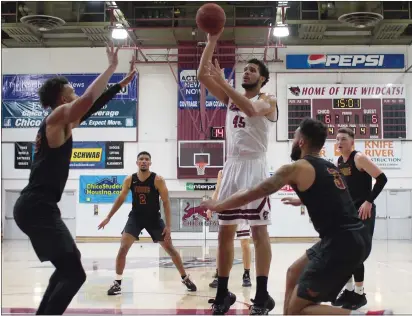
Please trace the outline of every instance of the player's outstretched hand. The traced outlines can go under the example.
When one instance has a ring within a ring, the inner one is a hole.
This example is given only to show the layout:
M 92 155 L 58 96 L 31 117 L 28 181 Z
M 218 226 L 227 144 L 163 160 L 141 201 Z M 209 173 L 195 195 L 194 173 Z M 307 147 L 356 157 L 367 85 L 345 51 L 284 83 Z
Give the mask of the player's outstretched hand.
M 128 75 L 121 81 L 119 83 L 122 88 L 123 88 L 129 84 L 133 79 L 137 71 L 135 67 L 136 62 L 135 57 L 133 54 L 132 60 L 130 62 L 130 67 Z
M 209 208 L 206 212 L 207 218 L 209 220 L 210 220 L 212 216 L 212 212 Z
M 302 204 L 300 199 L 296 198 L 288 197 L 284 197 L 286 198 L 282 198 L 281 201 L 286 205 L 301 206 Z
M 104 228 L 109 222 L 110 220 L 107 216 L 98 226 L 98 230 L 103 229 L 104 229 Z
M 206 76 L 212 77 L 215 81 L 219 82 L 220 81 L 225 81 L 224 75 L 222 70 L 217 59 L 216 58 L 213 65 L 213 63 L 209 61 L 208 65 L 205 66 L 206 72 Z
M 208 34 L 207 37 L 208 41 L 211 42 L 217 42 L 217 41 L 220 37 L 224 30 L 224 28 L 223 28 L 219 31 L 220 32 L 214 35 Z
M 108 58 L 108 62 L 110 66 L 117 67 L 118 63 L 118 55 L 119 47 L 116 48 L 116 50 L 114 50 L 114 46 L 113 42 L 110 42 L 110 44 L 106 44 L 106 53 Z

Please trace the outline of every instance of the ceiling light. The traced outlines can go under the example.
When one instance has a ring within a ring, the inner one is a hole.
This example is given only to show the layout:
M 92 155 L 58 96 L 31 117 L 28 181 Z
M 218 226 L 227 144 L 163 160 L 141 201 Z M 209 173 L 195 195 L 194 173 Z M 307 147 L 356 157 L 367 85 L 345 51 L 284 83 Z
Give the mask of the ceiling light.
M 273 35 L 276 37 L 285 37 L 289 35 L 289 30 L 287 26 L 288 25 L 282 24 L 278 24 L 273 30 Z
M 128 37 L 128 33 L 127 32 L 120 23 L 115 26 L 117 27 L 112 30 L 112 34 L 111 35 L 113 39 L 119 39 L 117 40 L 126 39 Z

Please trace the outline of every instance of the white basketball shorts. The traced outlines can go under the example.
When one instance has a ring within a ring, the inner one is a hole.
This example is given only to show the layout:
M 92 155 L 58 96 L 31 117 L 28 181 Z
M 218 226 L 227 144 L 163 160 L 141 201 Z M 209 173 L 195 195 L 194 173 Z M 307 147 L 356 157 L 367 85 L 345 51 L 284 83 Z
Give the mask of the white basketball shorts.
M 251 237 L 250 226 L 247 224 L 241 224 L 237 226 L 236 237 L 236 238 L 240 240 L 243 239 L 248 239 Z
M 266 164 L 266 153 L 258 156 L 237 158 L 228 158 L 223 169 L 223 175 L 219 193 L 218 200 L 223 200 L 236 193 L 241 190 L 252 188 L 264 180 L 268 178 L 268 174 Z M 251 226 L 260 225 L 271 225 L 270 203 L 269 196 L 261 199 L 253 201 L 236 209 L 229 210 L 222 213 L 218 213 L 219 225 L 238 225 L 247 224 Z

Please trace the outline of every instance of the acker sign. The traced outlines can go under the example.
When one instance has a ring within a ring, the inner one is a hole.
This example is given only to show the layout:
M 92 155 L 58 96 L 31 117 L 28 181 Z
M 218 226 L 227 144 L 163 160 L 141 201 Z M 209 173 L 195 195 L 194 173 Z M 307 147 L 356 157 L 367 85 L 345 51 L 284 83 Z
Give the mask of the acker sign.
M 382 68 L 391 69 L 403 69 L 405 66 L 405 58 L 404 54 L 309 54 L 300 54 L 296 55 L 286 55 L 286 68 L 289 69 L 378 69 Z

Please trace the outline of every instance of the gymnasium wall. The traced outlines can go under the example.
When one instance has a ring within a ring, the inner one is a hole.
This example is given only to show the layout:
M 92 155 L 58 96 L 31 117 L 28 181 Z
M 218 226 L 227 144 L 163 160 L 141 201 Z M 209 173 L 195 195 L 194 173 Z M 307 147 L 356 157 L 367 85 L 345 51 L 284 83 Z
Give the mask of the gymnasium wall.
M 187 181 L 177 180 L 176 166 L 177 148 L 177 85 L 168 65 L 149 65 L 139 64 L 138 117 L 137 130 L 117 128 L 86 128 L 74 130 L 73 136 L 75 141 L 124 141 L 124 169 L 110 170 L 104 169 L 70 170 L 69 179 L 65 190 L 79 192 L 79 175 L 126 175 L 136 171 L 136 154 L 144 149 L 152 154 L 152 170 L 166 178 L 171 197 L 181 197 L 192 198 L 204 196 L 204 191 L 186 191 L 185 186 Z M 286 139 L 287 106 L 286 101 L 286 85 L 297 83 L 313 83 L 326 84 L 339 82 L 344 83 L 402 83 L 407 85 L 407 110 L 412 108 L 412 73 L 405 74 L 398 70 L 370 70 L 364 73 L 347 70 L 337 72 L 332 70 L 319 71 L 315 73 L 286 70 L 285 63 L 270 63 L 270 81 L 262 90 L 277 95 L 280 115 L 278 126 L 273 128 L 270 139 L 268 158 L 270 170 L 275 170 L 283 164 L 289 162 L 290 144 Z M 100 73 L 107 65 L 105 49 L 100 48 L 81 48 L 47 49 L 2 49 L 2 74 L 90 73 Z M 2 210 L 6 209 L 5 194 L 7 190 L 21 190 L 27 183 L 29 171 L 14 169 L 14 141 L 33 141 L 36 133 L 37 129 L 2 129 Z M 112 204 L 99 204 L 99 215 L 94 215 L 93 204 L 76 204 L 76 236 L 119 236 L 124 224 L 131 205 L 125 203 L 104 231 L 97 231 L 97 226 L 110 208 Z M 289 211 L 288 207 L 281 205 L 278 196 L 273 196 L 274 224 L 269 228 L 271 236 L 317 236 L 307 216 L 301 216 L 300 211 Z M 279 50 L 279 57 L 285 61 L 286 54 L 319 53 L 396 53 L 405 54 L 406 69 L 412 64 L 412 47 L 400 46 L 353 46 L 318 47 L 291 47 Z M 407 188 L 412 190 L 412 165 L 404 163 L 401 169 L 389 169 L 385 171 L 389 178 L 387 189 Z M 116 73 L 127 73 L 131 53 L 128 49 L 119 52 L 119 65 Z M 405 140 L 402 144 L 402 156 L 407 157 L 412 155 L 412 143 Z M 237 64 L 235 76 L 238 89 L 242 77 L 243 65 Z M 412 116 L 408 110 L 408 138 L 412 140 Z M 264 50 L 254 49 L 241 51 L 250 54 L 262 52 Z M 273 57 L 274 49 L 268 49 L 268 55 Z

